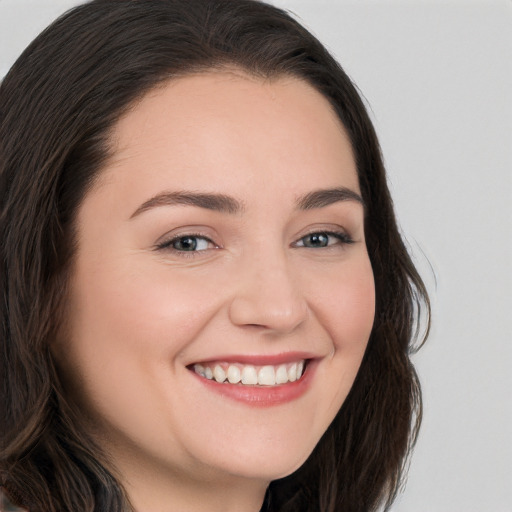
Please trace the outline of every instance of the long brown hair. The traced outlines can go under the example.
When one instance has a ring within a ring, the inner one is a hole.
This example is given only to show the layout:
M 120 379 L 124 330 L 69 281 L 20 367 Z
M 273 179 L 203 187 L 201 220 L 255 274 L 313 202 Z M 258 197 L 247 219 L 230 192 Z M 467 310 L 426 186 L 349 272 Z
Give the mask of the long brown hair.
M 296 473 L 270 484 L 262 510 L 270 512 L 362 512 L 390 506 L 398 490 L 408 454 L 415 440 L 422 414 L 419 383 L 409 357 L 414 342 L 419 311 L 429 312 L 428 295 L 399 235 L 376 134 L 359 95 L 347 75 L 316 38 L 282 10 L 254 0 L 96 0 L 68 12 L 37 37 L 16 62 L 0 85 L 0 245 L 1 313 L 0 366 L 2 414 L 0 464 L 1 483 L 10 496 L 34 512 L 119 512 L 131 509 L 123 490 L 109 469 L 110 463 L 87 435 L 57 376 L 49 348 L 62 320 L 67 277 L 75 249 L 74 222 L 77 209 L 109 153 L 109 134 L 117 119 L 149 90 L 179 75 L 229 65 L 263 78 L 290 74 L 310 83 L 329 100 L 349 134 L 356 160 L 361 192 L 366 206 L 365 234 L 375 279 L 377 301 L 374 326 L 360 371 L 345 403 L 305 464 Z

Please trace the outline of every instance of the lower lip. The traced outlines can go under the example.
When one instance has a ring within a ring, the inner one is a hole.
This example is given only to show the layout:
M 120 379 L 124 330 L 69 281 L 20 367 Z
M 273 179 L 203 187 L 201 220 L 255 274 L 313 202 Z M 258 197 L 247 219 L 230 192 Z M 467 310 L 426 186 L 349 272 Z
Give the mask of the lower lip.
M 210 390 L 223 396 L 253 407 L 266 407 L 278 405 L 290 402 L 303 396 L 309 388 L 311 384 L 316 366 L 316 361 L 310 360 L 306 366 L 305 370 L 301 378 L 295 382 L 272 386 L 251 386 L 239 384 L 221 383 L 200 376 L 191 369 L 192 374 L 205 386 Z

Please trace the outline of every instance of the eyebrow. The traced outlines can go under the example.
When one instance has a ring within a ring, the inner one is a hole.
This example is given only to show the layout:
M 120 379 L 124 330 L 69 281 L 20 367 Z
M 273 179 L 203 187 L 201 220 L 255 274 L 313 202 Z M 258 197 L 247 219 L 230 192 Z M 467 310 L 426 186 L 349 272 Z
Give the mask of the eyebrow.
M 183 205 L 193 206 L 197 207 L 229 214 L 237 214 L 245 211 L 245 206 L 243 202 L 237 199 L 227 195 L 218 193 L 208 193 L 189 191 L 173 191 L 158 194 L 145 202 L 131 215 L 131 219 L 146 211 L 157 207 Z M 338 187 L 336 188 L 315 190 L 297 198 L 296 201 L 296 206 L 298 210 L 308 210 L 325 207 L 338 202 L 353 201 L 364 205 L 362 197 L 357 193 L 350 189 L 345 187 Z
M 242 202 L 232 197 L 222 194 L 187 191 L 177 191 L 173 192 L 164 192 L 153 197 L 144 203 L 129 217 L 133 218 L 143 212 L 156 207 L 166 206 L 185 205 L 194 206 L 223 213 L 233 214 L 240 213 L 245 209 Z
M 345 187 L 339 187 L 335 188 L 315 190 L 304 195 L 298 198 L 297 203 L 298 210 L 308 210 L 325 207 L 338 202 L 350 201 L 354 201 L 364 206 L 364 203 L 362 197 L 354 191 Z

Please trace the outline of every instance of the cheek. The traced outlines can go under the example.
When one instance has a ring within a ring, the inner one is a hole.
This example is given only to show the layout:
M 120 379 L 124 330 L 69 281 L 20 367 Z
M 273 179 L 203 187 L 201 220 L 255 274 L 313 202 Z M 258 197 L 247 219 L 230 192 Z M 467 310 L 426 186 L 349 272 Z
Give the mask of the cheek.
M 312 301 L 312 308 L 320 322 L 329 333 L 334 345 L 334 349 L 364 351 L 373 326 L 375 311 L 375 288 L 371 264 L 367 256 L 356 259 L 324 276 L 322 280 L 317 280 L 317 290 Z
M 343 388 L 349 388 L 344 392 L 343 401 L 350 389 L 361 364 L 373 326 L 375 315 L 375 290 L 373 272 L 369 260 L 364 260 L 357 263 L 345 277 L 343 283 L 338 291 L 338 306 L 337 311 L 333 313 L 330 325 L 336 355 L 333 361 L 341 367 L 344 383 Z
M 361 258 L 342 268 L 339 272 L 333 273 L 330 279 L 325 281 L 325 285 L 322 294 L 317 295 L 315 314 L 325 330 L 326 329 L 332 344 L 331 349 L 331 357 L 327 364 L 321 368 L 320 378 L 330 392 L 324 393 L 322 406 L 327 420 L 323 426 L 324 430 L 340 409 L 351 388 L 361 364 L 373 326 L 375 311 L 375 291 L 373 274 L 370 262 L 367 258 Z
M 95 340 L 106 350 L 108 345 L 121 352 L 136 351 L 178 351 L 180 347 L 180 340 L 185 340 L 201 329 L 215 309 L 215 298 L 218 294 L 217 285 L 199 275 L 191 276 L 171 272 L 162 265 L 163 268 L 137 268 L 135 272 L 124 272 L 122 268 L 96 275 L 93 280 L 84 279 L 76 285 L 75 289 L 81 291 L 73 297 L 74 309 L 71 314 L 75 322 L 74 332 L 83 338 Z M 85 271 L 80 274 L 86 276 L 89 274 Z
M 194 277 L 170 271 L 165 265 L 140 266 L 128 273 L 121 263 L 113 267 L 96 267 L 93 274 L 88 267 L 79 268 L 72 283 L 69 312 L 70 324 L 70 338 L 60 365 L 70 390 L 76 398 L 92 423 L 92 428 L 109 436 L 109 444 L 118 438 L 129 439 L 129 446 L 146 445 L 150 438 L 170 439 L 169 430 L 173 424 L 172 411 L 179 409 L 178 396 L 167 391 L 175 388 L 180 365 L 180 358 L 190 343 L 197 338 L 218 309 L 218 283 L 206 280 L 201 276 Z M 172 448 L 177 454 L 180 448 L 171 441 Z
M 343 333 L 340 340 L 342 345 L 350 345 L 352 342 L 360 345 L 362 340 L 365 347 L 373 326 L 375 314 L 375 289 L 372 269 L 369 262 L 367 264 L 363 264 L 346 280 L 339 297 L 339 308 L 340 322 L 339 329 Z
M 156 360 L 165 370 L 165 375 L 173 371 L 173 363 L 180 355 L 183 350 L 200 332 L 214 314 L 217 307 L 218 288 L 216 284 L 206 281 L 201 277 L 181 276 L 177 273 L 171 273 L 164 265 L 147 267 L 136 265 L 127 270 L 122 261 L 114 267 L 106 265 L 90 268 L 85 265 L 77 270 L 72 283 L 69 310 L 69 342 L 63 350 L 65 358 L 62 365 L 75 383 L 74 387 L 96 408 L 101 400 L 107 400 L 107 395 L 115 395 L 117 387 L 120 396 L 114 398 L 119 401 L 121 395 L 134 397 L 142 392 L 143 383 L 150 380 Z

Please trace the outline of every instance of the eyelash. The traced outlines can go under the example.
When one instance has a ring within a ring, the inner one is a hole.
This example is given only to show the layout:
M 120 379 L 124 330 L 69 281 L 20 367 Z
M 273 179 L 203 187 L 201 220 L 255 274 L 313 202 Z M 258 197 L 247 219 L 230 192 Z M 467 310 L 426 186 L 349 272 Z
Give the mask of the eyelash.
M 333 245 L 349 245 L 354 243 L 354 240 L 346 233 L 342 231 L 312 231 L 299 239 L 299 241 L 303 241 L 305 239 L 314 235 L 321 236 L 325 236 L 334 238 L 338 240 L 339 244 L 329 244 L 323 247 L 318 247 L 324 249 L 330 248 Z M 298 247 L 302 247 L 309 248 L 303 245 Z M 297 242 L 295 242 L 296 247 L 297 246 Z
M 156 245 L 155 249 L 162 251 L 169 251 L 178 255 L 181 257 L 196 257 L 199 253 L 204 252 L 209 249 L 199 251 L 195 250 L 188 251 L 186 250 L 180 250 L 173 247 L 174 244 L 183 239 L 203 239 L 217 248 L 219 247 L 209 238 L 199 233 L 186 233 L 164 241 Z M 329 244 L 326 246 L 316 247 L 316 249 L 328 249 L 335 245 L 349 245 L 354 243 L 354 241 L 347 233 L 340 231 L 313 231 L 301 237 L 298 241 L 293 244 L 296 247 L 315 249 L 315 247 L 307 247 L 304 243 L 305 239 L 314 235 L 331 237 L 337 239 L 338 243 L 333 244 Z M 301 241 L 304 245 L 296 245 Z
M 156 250 L 169 251 L 173 253 L 177 254 L 181 257 L 196 257 L 198 253 L 203 252 L 205 250 L 200 251 L 192 250 L 194 251 L 179 250 L 174 248 L 173 246 L 177 241 L 189 238 L 190 239 L 200 239 L 205 240 L 216 248 L 218 247 L 211 239 L 204 235 L 199 233 L 186 233 L 178 236 L 172 237 L 171 239 L 165 240 L 160 243 L 156 245 Z

